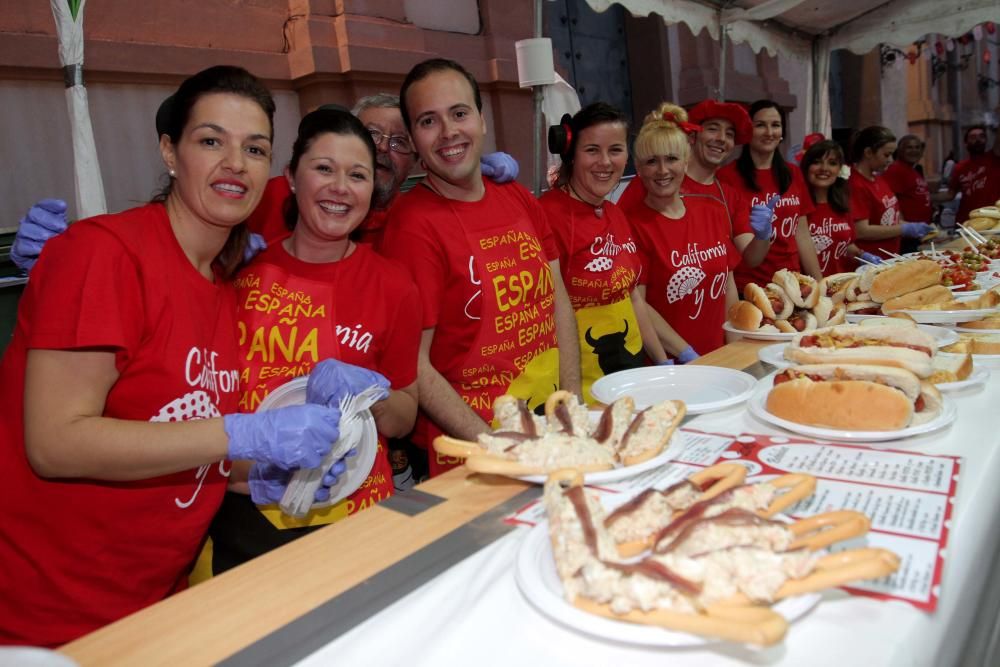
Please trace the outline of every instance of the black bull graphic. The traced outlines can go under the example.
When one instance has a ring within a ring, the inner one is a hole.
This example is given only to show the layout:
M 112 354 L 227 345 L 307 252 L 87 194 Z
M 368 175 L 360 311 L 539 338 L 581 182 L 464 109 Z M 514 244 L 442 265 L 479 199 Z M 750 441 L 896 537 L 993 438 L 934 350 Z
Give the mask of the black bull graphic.
M 606 334 L 596 339 L 592 335 L 592 327 L 588 328 L 585 334 L 585 339 L 597 357 L 599 367 L 605 375 L 618 371 L 644 366 L 644 354 L 641 348 L 637 353 L 629 352 L 626 348 L 625 343 L 629 328 L 628 320 L 624 320 L 625 330 L 621 332 L 614 332 Z

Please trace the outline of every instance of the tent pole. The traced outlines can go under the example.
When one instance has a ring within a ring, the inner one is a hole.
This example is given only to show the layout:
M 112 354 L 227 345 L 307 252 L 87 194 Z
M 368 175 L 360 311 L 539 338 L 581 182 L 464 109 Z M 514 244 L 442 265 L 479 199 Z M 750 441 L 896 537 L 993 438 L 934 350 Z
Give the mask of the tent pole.
M 545 178 L 543 171 L 543 164 L 540 138 L 544 127 L 543 106 L 543 87 L 539 85 L 532 86 L 533 92 L 534 130 L 532 144 L 533 149 L 534 193 L 536 197 L 541 194 Z M 534 37 L 539 38 L 543 36 L 543 0 L 534 0 Z
M 725 101 L 726 68 L 727 52 L 727 24 L 720 22 L 720 29 L 721 52 L 719 72 L 719 84 L 717 97 L 719 101 Z

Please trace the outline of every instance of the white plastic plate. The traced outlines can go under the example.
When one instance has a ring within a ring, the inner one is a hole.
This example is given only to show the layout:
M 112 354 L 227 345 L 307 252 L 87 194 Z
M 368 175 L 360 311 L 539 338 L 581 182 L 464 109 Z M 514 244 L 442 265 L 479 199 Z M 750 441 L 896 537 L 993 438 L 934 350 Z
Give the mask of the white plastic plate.
M 699 414 L 718 410 L 742 403 L 751 395 L 757 381 L 754 377 L 744 372 L 714 366 L 687 365 L 683 366 L 654 366 L 621 371 L 604 376 L 593 383 L 591 393 L 599 401 L 609 404 L 626 395 L 634 399 L 636 410 L 641 410 L 665 400 L 681 400 L 686 404 L 687 414 Z

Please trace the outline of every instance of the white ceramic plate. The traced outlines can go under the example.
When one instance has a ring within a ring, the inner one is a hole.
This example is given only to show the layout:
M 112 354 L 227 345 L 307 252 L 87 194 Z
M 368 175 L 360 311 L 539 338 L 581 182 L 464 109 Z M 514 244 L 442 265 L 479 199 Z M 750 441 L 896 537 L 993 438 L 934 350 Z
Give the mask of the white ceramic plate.
M 964 380 L 946 383 L 940 383 L 935 385 L 941 392 L 955 392 L 984 384 L 990 378 L 990 370 L 984 367 L 977 367 L 973 361 L 974 365 L 972 373 Z
M 949 425 L 957 418 L 957 408 L 954 401 L 942 396 L 942 411 L 935 419 L 922 424 L 892 431 L 863 431 L 843 430 L 800 424 L 776 416 L 766 411 L 766 398 L 772 386 L 775 373 L 761 379 L 758 390 L 751 398 L 748 403 L 749 412 L 758 419 L 770 424 L 798 434 L 826 440 L 850 442 L 880 442 L 904 439 L 911 436 L 932 432 Z
M 794 364 L 783 357 L 784 352 L 790 343 L 778 343 L 763 347 L 758 350 L 758 356 L 761 361 L 772 365 L 778 368 L 785 368 Z
M 736 405 L 745 401 L 752 393 L 757 381 L 754 377 L 744 372 L 713 366 L 687 365 L 683 366 L 653 366 L 621 371 L 604 376 L 593 383 L 591 393 L 599 401 L 609 404 L 626 395 L 633 398 L 637 411 L 664 400 L 682 400 L 686 405 L 687 414 L 700 414 Z
M 611 470 L 584 473 L 584 483 L 590 485 L 597 485 L 608 484 L 624 480 L 665 465 L 677 457 L 685 447 L 685 440 L 681 437 L 675 431 L 663 452 L 659 455 L 636 465 L 617 467 Z M 544 484 L 548 475 L 523 475 L 516 478 L 531 483 Z
M 794 337 L 795 333 L 776 332 L 766 332 L 758 331 L 752 332 L 734 328 L 727 320 L 722 327 L 724 331 L 734 334 L 737 334 L 745 338 L 754 340 L 775 341 L 789 341 Z
M 361 439 L 357 446 L 358 454 L 346 459 L 347 470 L 330 489 L 330 497 L 328 501 L 314 503 L 312 507 L 317 508 L 333 505 L 356 491 L 368 477 L 375 462 L 378 448 L 378 437 L 374 419 L 369 410 L 365 410 L 361 413 L 364 424 Z M 269 393 L 258 407 L 258 412 L 293 405 L 303 405 L 306 401 L 306 389 L 309 376 L 304 376 L 292 380 Z
M 721 641 L 655 627 L 619 621 L 589 613 L 575 607 L 564 598 L 562 584 L 555 567 L 549 538 L 547 521 L 543 521 L 530 530 L 522 542 L 515 561 L 515 580 L 524 597 L 545 616 L 580 633 L 609 641 L 649 647 L 675 647 L 700 646 Z M 821 598 L 819 592 L 783 600 L 772 608 L 791 622 L 797 620 L 813 608 Z
M 943 324 L 954 323 L 979 319 L 1000 313 L 1000 309 L 994 308 L 986 309 L 962 310 L 945 310 L 941 311 L 929 310 L 907 310 L 899 311 L 910 315 L 913 319 L 919 323 L 928 324 Z

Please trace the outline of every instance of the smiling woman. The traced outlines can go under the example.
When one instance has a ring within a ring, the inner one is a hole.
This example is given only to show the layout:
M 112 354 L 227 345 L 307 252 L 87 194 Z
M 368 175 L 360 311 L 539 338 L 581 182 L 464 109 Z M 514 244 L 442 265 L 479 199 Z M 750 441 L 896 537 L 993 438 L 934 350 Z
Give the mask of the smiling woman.
M 4 472 L 0 503 L 19 510 L 0 523 L 0 590 L 0 644 L 59 645 L 153 603 L 184 587 L 187 573 L 222 497 L 228 471 L 225 459 L 254 459 L 286 468 L 317 465 L 338 435 L 338 412 L 319 405 L 299 406 L 257 415 L 236 415 L 240 368 L 234 341 L 236 301 L 228 276 L 242 255 L 245 236 L 237 231 L 260 198 L 270 165 L 273 105 L 270 94 L 256 78 L 238 67 L 214 67 L 188 78 L 175 93 L 167 130 L 161 137 L 160 150 L 170 174 L 170 184 L 158 201 L 125 212 L 82 220 L 47 245 L 21 301 L 17 328 L 0 366 L 0 467 Z
M 559 252 L 559 265 L 576 318 L 580 344 L 583 394 L 586 401 L 593 402 L 590 387 L 594 381 L 609 373 L 644 366 L 646 353 L 656 362 L 666 361 L 666 355 L 649 319 L 638 285 L 641 268 L 636 243 L 624 214 L 616 205 L 604 199 L 619 183 L 628 159 L 626 119 L 622 111 L 599 101 L 584 108 L 573 117 L 565 116 L 562 126 L 556 126 L 550 134 L 550 150 L 561 154 L 562 164 L 558 186 L 541 197 L 540 202 L 547 215 Z

